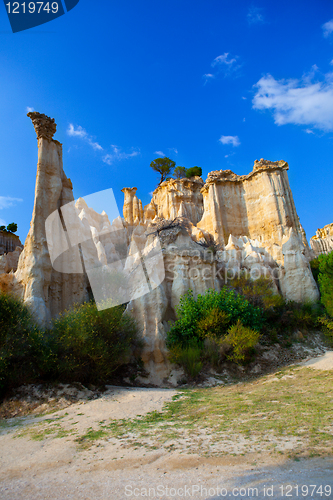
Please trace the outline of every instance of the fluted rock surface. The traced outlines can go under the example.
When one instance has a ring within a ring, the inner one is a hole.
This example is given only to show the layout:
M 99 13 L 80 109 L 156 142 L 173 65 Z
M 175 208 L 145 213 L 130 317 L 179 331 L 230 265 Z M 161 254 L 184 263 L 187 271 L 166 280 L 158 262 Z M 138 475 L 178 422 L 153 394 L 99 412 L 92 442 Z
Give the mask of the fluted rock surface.
M 316 235 L 310 239 L 310 244 L 313 251 L 316 257 L 321 254 L 325 254 L 329 253 L 333 251 L 333 222 L 316 231 Z
M 18 236 L 9 232 L 5 231 L 0 231 L 0 255 L 2 255 L 6 253 L 15 251 L 16 247 L 20 247 L 24 248 Z
M 204 199 L 204 214 L 197 226 L 208 230 L 217 242 L 223 245 L 227 244 L 230 233 L 236 237 L 244 236 L 261 241 L 265 241 L 281 245 L 283 237 L 292 229 L 302 237 L 302 233 L 287 175 L 288 165 L 285 161 L 272 162 L 261 159 L 255 162 L 253 170 L 249 175 L 238 176 L 229 170 L 213 171 L 209 175 L 202 191 Z
M 56 271 L 52 266 L 46 239 L 45 222 L 49 215 L 73 200 L 72 184 L 63 171 L 62 156 L 62 145 L 52 138 L 56 130 L 55 120 L 35 112 L 28 114 L 34 125 L 38 142 L 38 158 L 34 206 L 30 228 L 23 250 L 20 256 L 16 273 L 0 279 L 0 287 L 6 291 L 12 291 L 21 296 L 25 302 L 31 309 L 40 323 L 44 324 L 74 303 L 83 301 L 86 296 L 85 279 L 83 274 L 68 274 Z

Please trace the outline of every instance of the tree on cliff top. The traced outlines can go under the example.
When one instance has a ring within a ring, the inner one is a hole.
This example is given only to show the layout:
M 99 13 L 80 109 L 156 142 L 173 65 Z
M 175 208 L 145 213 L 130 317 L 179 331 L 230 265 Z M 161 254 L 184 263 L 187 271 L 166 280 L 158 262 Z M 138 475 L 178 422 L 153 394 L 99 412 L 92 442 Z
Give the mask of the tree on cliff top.
M 15 223 L 11 223 L 7 225 L 7 231 L 10 232 L 15 233 L 17 230 L 17 224 Z
M 163 157 L 165 158 L 158 158 L 151 162 L 150 167 L 154 170 L 158 172 L 161 176 L 160 180 L 158 185 L 165 181 L 168 176 L 172 173 L 172 171 L 175 167 L 176 163 L 168 157 Z
M 13 233 L 15 233 L 17 230 L 17 224 L 15 223 L 9 223 L 7 227 L 3 225 L 4 226 L 0 226 L 0 231 L 8 232 Z
M 202 174 L 202 169 L 200 167 L 196 166 L 189 168 L 186 171 L 186 177 L 189 178 L 196 176 L 199 176 L 199 178 Z
M 182 166 L 177 166 L 174 171 L 174 177 L 177 179 L 185 178 L 186 176 L 186 168 Z

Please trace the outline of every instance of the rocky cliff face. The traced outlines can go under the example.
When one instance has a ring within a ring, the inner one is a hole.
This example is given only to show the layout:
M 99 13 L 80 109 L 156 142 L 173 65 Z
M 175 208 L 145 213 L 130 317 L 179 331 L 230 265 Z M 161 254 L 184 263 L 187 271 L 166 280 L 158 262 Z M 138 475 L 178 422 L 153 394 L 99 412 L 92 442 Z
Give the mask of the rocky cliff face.
M 313 251 L 317 258 L 320 254 L 325 254 L 329 253 L 333 251 L 333 223 L 325 226 L 321 229 L 318 229 L 315 236 L 310 239 L 310 244 Z
M 311 252 L 297 214 L 287 174 L 288 165 L 285 161 L 273 162 L 262 160 L 255 162 L 252 173 L 241 177 L 228 170 L 210 172 L 205 184 L 200 178 L 165 181 L 154 191 L 151 203 L 145 207 L 143 220 L 134 215 L 128 220 L 145 228 L 147 234 L 157 229 L 162 246 L 166 278 L 156 291 L 131 301 L 127 308 L 138 321 L 145 344 L 144 360 L 152 383 L 159 384 L 166 379 L 170 371 L 165 346 L 165 339 L 169 321 L 176 319 L 176 311 L 181 295 L 191 288 L 196 296 L 210 288 L 218 290 L 229 279 L 241 272 L 246 272 L 254 279 L 260 276 L 272 277 L 276 293 L 282 293 L 286 299 L 300 302 L 318 300 L 319 293 L 309 266 Z M 127 188 L 125 192 L 125 206 L 127 210 L 126 196 L 134 191 Z
M 151 202 L 143 208 L 135 187 L 124 188 L 124 218 L 96 212 L 86 199 L 73 200 L 72 185 L 63 172 L 61 144 L 52 139 L 57 126 L 52 119 L 38 113 L 28 113 L 34 124 L 38 140 L 38 161 L 34 209 L 30 230 L 15 273 L 0 274 L 0 289 L 21 295 L 43 324 L 75 302 L 81 302 L 87 298 L 88 279 L 98 305 L 102 308 L 104 298 L 128 304 L 127 308 L 136 320 L 144 342 L 143 360 L 149 373 L 149 382 L 158 385 L 163 384 L 171 373 L 165 341 L 169 321 L 175 320 L 180 297 L 190 288 L 196 296 L 211 288 L 218 290 L 231 278 L 244 271 L 254 279 L 262 275 L 272 277 L 275 292 L 283 294 L 287 299 L 298 301 L 316 300 L 319 294 L 309 266 L 311 253 L 296 211 L 287 175 L 288 164 L 284 162 L 256 161 L 252 173 L 240 177 L 229 170 L 209 173 L 206 183 L 200 178 L 170 180 L 163 183 L 154 191 Z M 83 275 L 82 258 L 87 273 Z
M 24 248 L 18 236 L 14 234 L 4 231 L 0 231 L 0 255 L 15 251 L 16 247 L 20 247 Z
M 75 302 L 81 302 L 86 295 L 84 274 L 75 275 L 65 274 L 54 270 L 51 264 L 45 231 L 45 221 L 52 212 L 56 211 L 63 205 L 73 200 L 72 187 L 71 181 L 66 176 L 63 170 L 62 159 L 62 144 L 52 139 L 57 127 L 53 120 L 45 115 L 33 112 L 28 114 L 34 125 L 38 142 L 38 159 L 34 206 L 30 228 L 24 247 L 19 259 L 17 271 L 6 276 L 0 277 L 0 286 L 3 290 L 12 292 L 22 297 L 25 303 L 30 306 L 39 321 L 42 325 Z

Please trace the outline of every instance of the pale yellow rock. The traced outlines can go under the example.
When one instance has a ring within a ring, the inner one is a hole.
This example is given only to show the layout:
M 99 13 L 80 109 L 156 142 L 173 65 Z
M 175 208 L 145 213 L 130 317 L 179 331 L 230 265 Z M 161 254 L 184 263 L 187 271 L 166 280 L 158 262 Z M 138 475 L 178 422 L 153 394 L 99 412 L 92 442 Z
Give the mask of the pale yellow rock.
M 22 247 L 16 247 L 14 251 L 8 253 L 0 256 L 0 274 L 12 272 L 16 271 L 20 255 L 22 251 Z
M 81 302 L 86 298 L 85 278 L 83 274 L 66 274 L 53 270 L 46 239 L 45 222 L 48 217 L 61 206 L 73 201 L 72 185 L 70 180 L 65 176 L 62 163 L 62 147 L 60 143 L 52 139 L 56 127 L 54 120 L 38 113 L 29 113 L 36 130 L 38 142 L 38 159 L 34 206 L 30 230 L 20 257 L 15 275 L 10 273 L 7 279 L 0 278 L 0 286 L 2 290 L 12 289 L 16 294 L 21 296 L 26 304 L 30 307 L 39 323 L 44 324 L 59 313 L 63 311 L 74 303 Z M 10 278 L 11 283 L 7 283 Z
M 282 247 L 282 251 L 284 256 L 284 272 L 280 280 L 280 284 L 283 295 L 286 299 L 298 302 L 315 301 L 319 299 L 319 292 L 316 284 L 313 278 L 308 259 L 304 256 L 304 247 L 300 237 L 291 228 L 289 237 L 285 237 Z
M 138 188 L 134 187 L 132 188 L 123 188 L 122 191 L 125 197 L 123 211 L 124 217 L 127 223 L 131 226 L 139 224 L 143 219 L 144 216 L 143 211 L 141 199 L 140 201 L 135 194 Z
M 154 190 L 152 201 L 155 207 L 157 216 L 171 221 L 177 217 L 187 217 L 195 226 L 201 218 L 203 213 L 203 199 L 200 191 L 204 184 L 200 177 L 194 177 L 190 179 L 173 179 L 164 182 Z
M 310 244 L 313 251 L 316 257 L 321 254 L 325 254 L 329 253 L 333 251 L 333 222 L 316 231 L 316 235 L 310 239 Z
M 281 245 L 282 239 L 292 227 L 296 233 L 300 235 L 302 231 L 296 211 L 287 175 L 288 165 L 285 161 L 271 162 L 262 159 L 255 162 L 253 170 L 249 175 L 239 176 L 229 170 L 214 171 L 209 174 L 202 192 L 204 199 L 204 214 L 197 226 L 206 230 L 213 235 L 215 240 L 222 245 L 226 245 L 230 234 L 236 237 L 245 236 L 249 238 Z

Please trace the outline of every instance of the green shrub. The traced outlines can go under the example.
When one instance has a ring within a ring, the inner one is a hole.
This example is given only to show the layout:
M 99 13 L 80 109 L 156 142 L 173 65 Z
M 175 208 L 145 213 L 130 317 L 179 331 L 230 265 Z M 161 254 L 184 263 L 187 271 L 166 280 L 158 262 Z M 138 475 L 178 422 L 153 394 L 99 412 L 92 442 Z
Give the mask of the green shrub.
M 319 270 L 319 260 L 320 259 L 316 258 L 310 261 L 310 265 L 313 277 L 318 284 Z
M 282 296 L 274 291 L 272 279 L 267 277 L 260 277 L 254 280 L 248 277 L 244 273 L 230 281 L 230 285 L 239 293 L 243 295 L 253 306 L 260 307 L 266 311 L 272 308 L 279 308 L 283 306 L 284 300 Z
M 326 316 L 324 316 L 320 318 L 319 317 L 318 322 L 323 325 L 323 331 L 324 333 L 327 337 L 330 344 L 333 345 L 333 319 L 330 318 Z
M 198 337 L 201 339 L 204 339 L 208 337 L 216 337 L 218 338 L 226 334 L 227 329 L 230 324 L 230 316 L 226 312 L 219 309 L 215 307 L 207 312 L 206 315 L 199 320 L 197 326 Z
M 69 311 L 64 312 L 60 317 L 52 322 L 52 328 L 44 331 L 37 327 L 29 310 L 21 301 L 9 295 L 0 293 L 0 396 L 15 386 L 27 383 L 33 383 L 43 379 L 51 379 L 66 382 L 105 382 L 117 368 L 127 363 L 135 349 L 139 350 L 141 344 L 137 338 L 136 327 L 132 318 L 124 313 L 124 308 L 119 306 L 98 312 L 96 305 L 92 302 L 75 306 Z
M 51 348 L 49 336 L 39 329 L 36 325 L 28 308 L 18 299 L 8 294 L 0 293 L 0 393 L 3 394 L 11 388 L 22 384 L 32 382 L 42 376 L 47 372 L 54 361 L 54 356 Z
M 246 356 L 254 347 L 258 343 L 260 336 L 259 332 L 255 331 L 248 327 L 245 327 L 239 319 L 237 323 L 231 326 L 228 331 L 228 335 L 224 339 L 224 344 L 232 346 L 232 353 L 226 356 L 228 357 L 226 358 L 237 363 L 243 362 L 245 360 Z
M 186 169 L 186 177 L 189 178 L 196 176 L 199 176 L 199 178 L 202 174 L 202 169 L 200 167 L 196 166 Z
M 193 380 L 197 378 L 203 367 L 203 363 L 200 359 L 202 355 L 202 349 L 197 345 L 193 345 L 183 348 L 179 345 L 175 346 L 170 350 L 169 356 L 170 362 L 178 364 L 183 367 L 184 370 L 188 377 Z
M 132 318 L 124 312 L 124 308 L 119 306 L 99 311 L 93 301 L 82 305 L 76 305 L 70 310 L 65 312 L 57 319 L 53 321 L 52 335 L 57 339 L 57 346 L 58 372 L 60 379 L 68 381 L 91 382 L 102 382 L 107 381 L 111 374 L 122 365 L 129 362 L 133 350 L 139 346 L 135 324 Z
M 321 297 L 321 301 L 330 317 L 333 317 L 333 252 L 326 255 L 321 255 L 318 257 L 319 263 L 319 273 L 318 280 L 320 289 Z
M 181 297 L 179 305 L 177 309 L 177 320 L 171 327 L 168 333 L 167 340 L 167 344 L 169 348 L 173 345 L 179 343 L 183 348 L 193 344 L 203 345 L 203 341 L 200 337 L 198 326 L 199 322 L 209 314 L 213 309 L 217 309 L 226 313 L 230 318 L 230 324 L 235 323 L 239 318 L 244 325 L 260 331 L 263 324 L 263 315 L 261 309 L 253 306 L 242 295 L 238 294 L 233 290 L 229 290 L 224 286 L 221 291 L 209 290 L 203 295 L 198 295 L 196 301 L 193 296 L 193 292 L 190 290 Z

